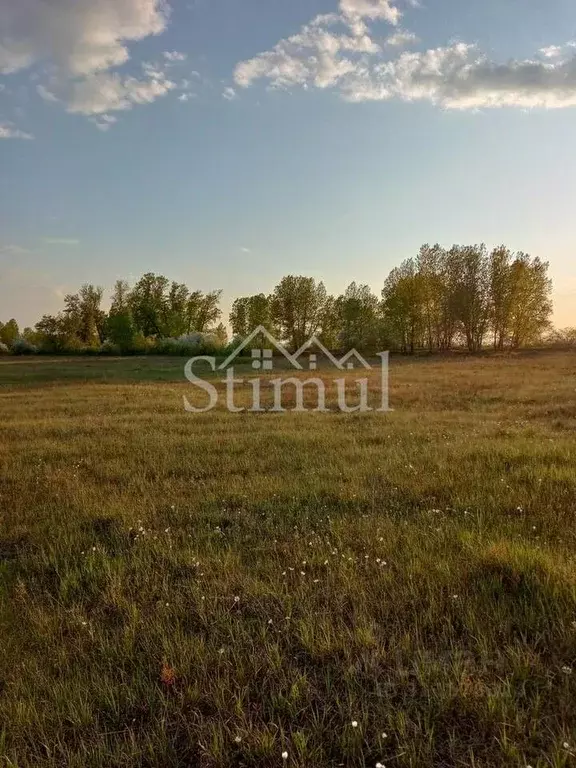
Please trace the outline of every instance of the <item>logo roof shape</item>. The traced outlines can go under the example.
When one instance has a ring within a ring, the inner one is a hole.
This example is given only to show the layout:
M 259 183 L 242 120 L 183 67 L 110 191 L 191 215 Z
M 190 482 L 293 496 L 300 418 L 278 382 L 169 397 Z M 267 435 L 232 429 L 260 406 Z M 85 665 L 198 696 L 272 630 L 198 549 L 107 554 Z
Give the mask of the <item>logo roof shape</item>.
M 325 346 L 318 338 L 316 335 L 312 335 L 292 356 L 296 359 L 301 356 L 304 352 L 315 344 L 320 350 L 330 361 L 334 366 L 340 369 L 344 369 L 341 363 Z
M 263 335 L 273 346 L 277 350 L 290 362 L 292 366 L 299 370 L 303 370 L 303 366 L 295 359 L 296 356 L 291 355 L 272 335 L 264 326 L 260 325 L 251 332 L 248 337 L 241 342 L 236 348 L 218 367 L 219 371 L 225 368 L 259 335 Z
M 353 349 L 346 353 L 340 360 L 340 367 L 344 367 L 345 364 L 353 358 L 355 358 L 361 363 L 363 367 L 367 369 L 371 369 L 372 367 L 358 351 Z

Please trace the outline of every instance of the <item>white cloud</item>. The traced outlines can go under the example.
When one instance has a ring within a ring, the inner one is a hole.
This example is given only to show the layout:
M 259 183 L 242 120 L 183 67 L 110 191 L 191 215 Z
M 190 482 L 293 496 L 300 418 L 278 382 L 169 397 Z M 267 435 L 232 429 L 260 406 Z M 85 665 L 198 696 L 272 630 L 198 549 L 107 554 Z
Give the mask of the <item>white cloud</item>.
M 328 14 L 316 17 L 297 34 L 279 42 L 271 51 L 265 52 L 251 59 L 238 64 L 234 74 L 235 82 L 242 87 L 247 87 L 260 78 L 268 79 L 273 87 L 284 88 L 296 85 L 314 85 L 319 88 L 326 88 L 335 85 L 339 79 L 354 71 L 356 65 L 354 61 L 339 54 L 344 53 L 353 56 L 380 53 L 380 46 L 372 40 L 361 16 L 356 16 Z M 352 34 L 344 34 L 333 31 L 333 27 L 338 25 L 348 27 Z
M 236 97 L 236 91 L 231 87 L 226 87 L 223 92 L 223 98 L 230 101 L 235 99 Z
M 117 121 L 117 119 L 115 116 L 106 114 L 105 113 L 93 118 L 89 118 L 98 129 L 103 132 L 107 132 Z
M 50 90 L 43 85 L 40 84 L 36 86 L 37 93 L 46 101 L 51 102 L 57 102 L 60 100 Z
M 163 55 L 166 61 L 170 63 L 181 63 L 187 60 L 187 54 L 181 52 L 175 51 L 164 51 Z
M 491 61 L 477 51 L 475 46 L 459 43 L 450 47 L 434 49 L 419 53 L 403 53 L 396 61 L 385 62 L 357 72 L 341 84 L 343 96 L 350 101 L 380 100 L 398 98 L 405 101 L 426 100 L 446 108 L 473 109 L 492 107 L 553 108 L 576 106 L 576 57 L 561 59 L 552 63 L 534 59 L 512 60 L 502 65 Z
M 161 33 L 167 27 L 168 5 L 162 0 L 49 0 L 0 0 L 0 71 L 6 73 L 26 68 L 37 62 L 48 61 L 56 65 L 62 72 L 72 76 L 84 76 L 125 63 L 130 58 L 126 43 Z
M 31 253 L 29 250 L 23 247 L 16 244 L 7 244 L 3 245 L 0 245 L 0 254 L 19 255 L 23 255 Z
M 405 101 L 425 100 L 445 108 L 460 109 L 476 109 L 485 107 L 554 108 L 576 106 L 576 43 L 540 49 L 540 57 L 498 63 L 490 60 L 473 45 L 461 43 L 414 53 L 405 52 L 393 59 L 371 37 L 371 30 L 367 22 L 382 20 L 394 25 L 399 24 L 400 14 L 388 0 L 340 0 L 340 15 L 330 14 L 316 17 L 297 34 L 278 43 L 274 48 L 236 65 L 234 76 L 237 85 L 246 89 L 258 80 L 267 81 L 272 88 L 335 88 L 345 100 L 352 102 L 398 99 Z M 385 41 L 387 49 L 417 42 L 417 37 L 410 32 L 399 29 Z M 333 28 L 339 25 L 347 27 L 350 34 L 342 34 Z
M 382 19 L 393 25 L 398 24 L 401 17 L 400 11 L 388 0 L 340 0 L 340 8 L 343 15 L 351 20 L 367 18 L 373 20 Z
M 48 237 L 43 239 L 43 242 L 49 245 L 57 245 L 76 246 L 80 244 L 80 240 L 74 238 L 58 237 Z
M 554 45 L 548 47 L 542 48 L 539 52 L 546 58 L 556 58 L 563 54 L 563 47 Z
M 174 89 L 177 85 L 160 72 L 153 71 L 141 79 L 130 76 L 123 77 L 117 73 L 97 73 L 78 81 L 73 82 L 66 99 L 68 112 L 90 116 L 131 109 L 136 104 L 143 104 L 150 103 Z
M 190 100 L 191 96 L 191 94 L 187 93 L 183 93 L 178 96 L 178 100 L 182 102 L 186 102 Z
M 31 134 L 23 131 L 15 127 L 12 123 L 8 122 L 0 122 L 0 139 L 17 139 L 30 140 L 35 137 Z
M 37 86 L 37 92 L 46 102 L 64 102 L 69 112 L 90 115 L 104 114 L 110 111 L 130 109 L 133 105 L 149 103 L 175 87 L 159 66 L 151 64 L 143 65 L 145 78 L 140 79 L 109 72 L 113 68 L 125 64 L 130 58 L 128 44 L 163 32 L 167 25 L 170 10 L 166 0 L 48 0 L 0 0 L 0 72 L 10 73 L 38 64 L 48 64 L 50 68 L 49 82 Z M 171 51 L 165 53 L 166 66 L 185 60 L 185 54 Z M 109 128 L 112 122 L 100 121 L 96 125 L 102 130 Z
M 387 38 L 385 42 L 387 46 L 401 48 L 419 42 L 419 38 L 412 32 L 404 30 L 399 30 Z
M 350 74 L 357 68 L 357 56 L 378 55 L 382 49 L 371 37 L 366 21 L 384 21 L 395 26 L 400 22 L 401 12 L 388 0 L 340 0 L 338 13 L 318 15 L 298 33 L 278 43 L 272 50 L 260 54 L 252 59 L 239 63 L 235 70 L 235 82 L 242 87 L 247 87 L 260 78 L 268 79 L 273 87 L 286 88 L 295 85 L 313 85 L 319 88 L 332 87 L 342 78 Z

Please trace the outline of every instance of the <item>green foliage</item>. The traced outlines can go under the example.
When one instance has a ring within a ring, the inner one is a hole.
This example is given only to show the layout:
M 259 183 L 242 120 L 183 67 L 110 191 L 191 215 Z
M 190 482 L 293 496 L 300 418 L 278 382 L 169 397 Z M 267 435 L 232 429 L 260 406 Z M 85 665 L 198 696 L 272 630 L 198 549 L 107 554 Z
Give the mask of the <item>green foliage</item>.
M 276 287 L 270 299 L 270 314 L 273 326 L 282 341 L 286 343 L 290 349 L 295 350 L 307 341 L 309 337 L 321 331 L 321 323 L 328 299 L 324 284 L 316 281 L 310 277 L 289 275 L 283 278 Z
M 338 317 L 340 349 L 347 349 L 355 348 L 360 351 L 374 353 L 378 351 L 381 338 L 381 332 L 380 309 L 378 299 L 367 285 L 357 285 L 354 281 L 336 302 L 336 310 Z
M 230 314 L 230 324 L 235 335 L 242 337 L 248 336 L 253 330 L 259 326 L 263 326 L 270 331 L 272 330 L 271 309 L 271 298 L 262 293 L 257 295 L 235 299 Z
M 38 353 L 38 348 L 28 340 L 24 338 L 16 339 L 12 345 L 11 350 L 14 355 L 32 355 Z
M 5 324 L 0 323 L 0 341 L 7 346 L 10 347 L 19 336 L 19 329 L 18 324 L 15 319 L 11 319 Z
M 108 339 L 101 345 L 100 350 L 100 354 L 110 356 L 120 356 L 123 352 L 122 347 Z
M 419 349 L 448 350 L 461 343 L 471 352 L 479 352 L 491 330 L 495 348 L 516 347 L 537 342 L 549 327 L 552 308 L 550 299 L 551 283 L 548 277 L 548 264 L 521 253 L 514 255 L 502 245 L 488 254 L 484 245 L 464 246 L 455 245 L 447 251 L 439 246 L 424 245 L 416 260 L 409 259 L 390 273 L 383 290 L 383 309 L 386 327 L 397 348 L 405 352 L 413 352 Z
M 262 325 L 294 352 L 315 334 L 329 349 L 340 351 L 355 348 L 370 355 L 387 348 L 404 352 L 448 350 L 460 345 L 472 352 L 480 351 L 491 333 L 495 349 L 517 348 L 538 342 L 550 328 L 551 304 L 551 282 L 548 276 L 548 264 L 522 253 L 513 254 L 502 245 L 489 254 L 484 245 L 443 247 L 424 245 L 415 259 L 407 259 L 388 275 L 379 301 L 368 285 L 352 283 L 340 297 L 328 296 L 324 284 L 304 275 L 288 275 L 281 280 L 269 297 L 263 293 L 235 299 L 229 317 L 233 334 L 241 340 Z M 191 351 L 220 352 L 227 344 L 227 330 L 221 320 L 221 291 L 202 292 L 153 273 L 145 273 L 131 289 L 126 281 L 116 281 L 108 314 L 101 307 L 104 289 L 84 284 L 78 293 L 65 296 L 63 311 L 54 316 L 45 314 L 33 330 L 25 328 L 25 338 L 43 353 L 97 353 L 105 339 L 125 354 L 187 354 Z M 20 335 L 15 319 L 0 325 L 0 338 L 9 348 Z M 193 334 L 204 335 L 187 346 Z
M 135 328 L 130 310 L 111 310 L 106 320 L 105 327 L 105 333 L 106 339 L 119 348 L 123 352 L 129 352 L 134 348 Z

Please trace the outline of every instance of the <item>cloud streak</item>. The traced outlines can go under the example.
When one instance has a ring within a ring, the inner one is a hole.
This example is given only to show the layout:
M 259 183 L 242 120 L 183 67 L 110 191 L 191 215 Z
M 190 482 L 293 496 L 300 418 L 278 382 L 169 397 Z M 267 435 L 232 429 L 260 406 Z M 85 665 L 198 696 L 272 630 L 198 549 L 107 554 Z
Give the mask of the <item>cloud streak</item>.
M 43 242 L 49 245 L 57 245 L 76 246 L 80 244 L 80 240 L 74 238 L 58 237 L 47 237 L 43 239 Z
M 17 128 L 11 123 L 4 122 L 0 124 L 0 139 L 12 139 L 31 140 L 35 137 L 31 134 L 23 131 Z

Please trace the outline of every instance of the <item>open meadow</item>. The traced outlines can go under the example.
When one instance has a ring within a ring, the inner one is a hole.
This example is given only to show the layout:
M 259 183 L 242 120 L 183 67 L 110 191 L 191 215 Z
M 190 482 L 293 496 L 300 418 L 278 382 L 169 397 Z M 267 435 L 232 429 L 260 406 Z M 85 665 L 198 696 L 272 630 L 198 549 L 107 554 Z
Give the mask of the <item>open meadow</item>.
M 576 352 L 540 351 L 497 356 L 393 359 L 390 378 L 391 413 L 230 414 L 223 408 L 200 414 L 185 413 L 182 397 L 192 391 L 179 358 L 5 358 L 0 363 L 0 764 L 14 768 L 210 768 L 287 766 L 291 768 L 373 767 L 564 768 L 576 763 Z M 241 405 L 250 388 L 246 385 L 236 396 Z

